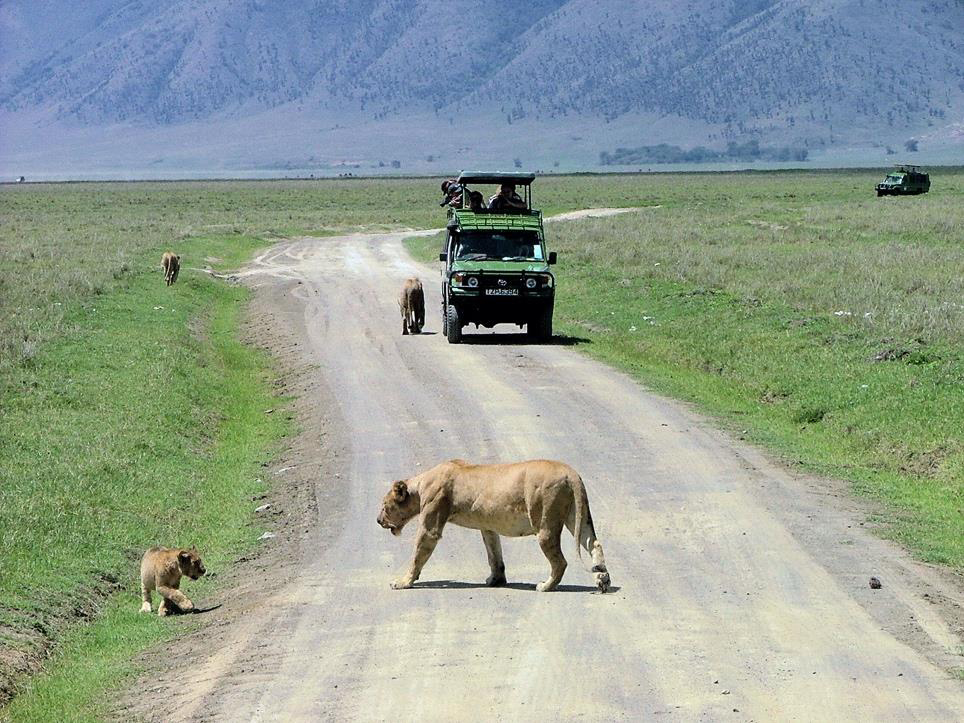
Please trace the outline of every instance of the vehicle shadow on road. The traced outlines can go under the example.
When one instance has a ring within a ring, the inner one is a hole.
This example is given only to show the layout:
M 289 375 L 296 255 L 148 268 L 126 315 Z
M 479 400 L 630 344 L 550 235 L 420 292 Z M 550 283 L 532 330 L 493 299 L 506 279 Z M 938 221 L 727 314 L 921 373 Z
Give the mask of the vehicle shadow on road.
M 580 337 L 564 335 L 557 335 L 546 341 L 534 340 L 524 333 L 498 333 L 494 334 L 465 334 L 462 338 L 462 343 L 469 345 L 495 345 L 518 346 L 574 346 L 593 343 L 590 339 Z
M 482 582 L 477 583 L 461 581 L 443 580 L 421 582 L 415 583 L 414 588 L 437 589 L 485 589 L 490 587 Z M 554 592 L 569 592 L 588 593 L 598 592 L 598 589 L 594 586 L 560 584 Z M 531 592 L 535 591 L 536 587 L 535 583 L 522 583 L 514 582 L 501 586 L 502 588 Z M 609 592 L 616 592 L 621 588 L 614 586 L 609 589 Z

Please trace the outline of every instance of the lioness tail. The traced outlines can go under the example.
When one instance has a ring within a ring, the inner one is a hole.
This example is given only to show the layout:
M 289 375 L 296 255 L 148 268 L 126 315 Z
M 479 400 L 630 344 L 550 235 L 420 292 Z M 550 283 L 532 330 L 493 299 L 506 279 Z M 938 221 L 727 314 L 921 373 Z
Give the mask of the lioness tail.
M 602 547 L 596 536 L 588 501 L 588 497 L 582 479 L 577 476 L 570 479 L 574 502 L 574 518 L 572 530 L 576 545 L 577 555 L 582 562 L 581 550 L 585 548 L 591 554 L 592 566 L 590 570 L 593 574 L 597 585 L 602 592 L 608 591 L 610 580 Z

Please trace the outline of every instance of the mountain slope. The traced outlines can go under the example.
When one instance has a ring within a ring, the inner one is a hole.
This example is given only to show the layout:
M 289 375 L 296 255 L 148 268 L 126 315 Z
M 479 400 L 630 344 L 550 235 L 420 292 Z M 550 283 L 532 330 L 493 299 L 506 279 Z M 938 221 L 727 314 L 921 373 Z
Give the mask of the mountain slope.
M 306 122 L 349 123 L 376 134 L 382 122 L 407 120 L 437 126 L 432 134 L 456 122 L 468 135 L 496 123 L 553 123 L 557 126 L 594 120 L 614 142 L 718 143 L 748 137 L 820 148 L 841 143 L 895 142 L 928 132 L 949 139 L 964 116 L 964 4 L 958 0 L 912 0 L 896 5 L 865 0 L 656 0 L 628 3 L 611 0 L 462 0 L 288 0 L 172 0 L 161 7 L 150 0 L 93 0 L 89 2 L 9 0 L 0 6 L 0 109 L 6 125 L 26 129 L 27 117 L 63 128 L 97 128 L 110 125 L 158 129 L 190 123 L 216 124 L 269 114 L 277 129 L 298 134 Z M 672 132 L 660 136 L 660 118 Z

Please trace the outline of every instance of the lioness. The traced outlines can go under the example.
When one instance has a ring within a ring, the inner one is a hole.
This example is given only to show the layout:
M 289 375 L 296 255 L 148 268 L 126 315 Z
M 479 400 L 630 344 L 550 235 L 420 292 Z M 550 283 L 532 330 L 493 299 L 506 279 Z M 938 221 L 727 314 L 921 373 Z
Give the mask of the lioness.
M 162 262 L 162 266 L 164 273 L 166 285 L 171 286 L 176 282 L 179 271 L 180 261 L 180 256 L 169 251 L 163 253 Z
M 473 465 L 461 460 L 451 460 L 407 480 L 395 481 L 384 499 L 377 523 L 397 537 L 410 519 L 420 517 L 413 558 L 406 574 L 390 584 L 393 589 L 411 588 L 431 555 L 447 522 L 481 531 L 491 572 L 486 582 L 490 586 L 505 585 L 506 579 L 499 535 L 514 537 L 535 535 L 551 566 L 549 578 L 535 586 L 538 591 L 551 591 L 557 587 L 567 567 L 560 545 L 561 529 L 566 526 L 575 538 L 577 555 L 585 548 L 591 555 L 593 576 L 600 591 L 606 592 L 611 584 L 602 549 L 596 537 L 584 484 L 576 471 L 564 463 L 546 460 L 532 460 L 513 464 Z
M 158 610 L 158 616 L 167 616 L 171 611 L 171 606 L 186 612 L 194 610 L 193 602 L 178 589 L 183 574 L 195 581 L 206 573 L 205 568 L 196 548 L 176 548 L 152 547 L 145 552 L 141 564 L 142 612 L 150 613 L 152 609 L 152 591 L 156 590 L 162 597 Z
M 416 276 L 406 280 L 400 293 L 398 301 L 402 318 L 402 335 L 421 333 L 425 319 L 424 300 L 424 294 L 422 284 Z

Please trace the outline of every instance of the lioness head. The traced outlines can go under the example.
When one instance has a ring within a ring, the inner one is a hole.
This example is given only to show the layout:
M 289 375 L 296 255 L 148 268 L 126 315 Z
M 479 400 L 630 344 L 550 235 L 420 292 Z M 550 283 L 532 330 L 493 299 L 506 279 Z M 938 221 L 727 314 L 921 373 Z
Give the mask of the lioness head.
M 420 510 L 420 503 L 417 494 L 409 493 L 406 481 L 396 481 L 384 498 L 382 508 L 377 517 L 378 524 L 384 528 L 390 530 L 393 535 L 398 536 L 407 522 L 419 514 Z
M 182 574 L 196 580 L 205 574 L 206 570 L 196 548 L 192 547 L 193 548 L 180 550 L 178 554 L 178 566 Z

